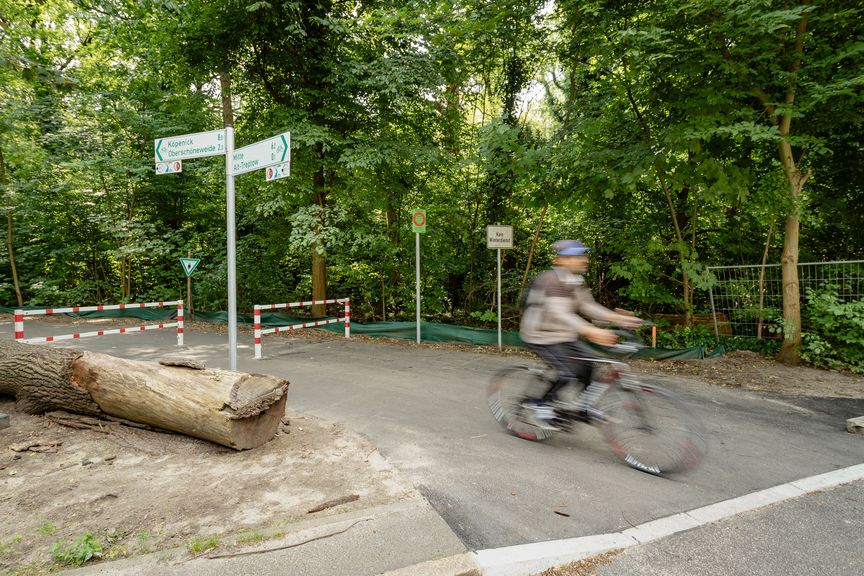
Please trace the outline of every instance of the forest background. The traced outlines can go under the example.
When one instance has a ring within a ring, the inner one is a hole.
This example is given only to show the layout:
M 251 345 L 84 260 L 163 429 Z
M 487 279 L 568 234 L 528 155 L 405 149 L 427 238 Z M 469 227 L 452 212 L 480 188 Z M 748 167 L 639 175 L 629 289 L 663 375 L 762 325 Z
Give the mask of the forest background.
M 782 357 L 864 370 L 864 303 L 837 299 L 837 286 L 801 302 L 795 263 L 857 259 L 864 257 L 864 3 L 859 1 L 673 0 L 486 0 L 0 0 L 0 178 L 7 235 L 0 261 L 0 306 L 51 306 L 184 299 L 187 282 L 177 259 L 191 255 L 203 261 L 193 275 L 196 310 L 227 308 L 224 158 L 185 161 L 182 174 L 154 174 L 154 139 L 234 125 L 237 148 L 284 131 L 291 131 L 291 177 L 267 183 L 261 171 L 236 178 L 238 308 L 248 312 L 254 304 L 350 296 L 354 321 L 414 320 L 414 240 L 409 217 L 413 208 L 426 209 L 429 229 L 422 239 L 423 319 L 473 326 L 494 326 L 496 252 L 485 247 L 485 226 L 496 223 L 513 225 L 515 248 L 502 252 L 504 327 L 517 325 L 519 296 L 527 278 L 550 264 L 549 245 L 559 238 L 579 238 L 594 248 L 590 282 L 599 301 L 644 315 L 705 313 L 714 277 L 706 266 L 783 263 Z

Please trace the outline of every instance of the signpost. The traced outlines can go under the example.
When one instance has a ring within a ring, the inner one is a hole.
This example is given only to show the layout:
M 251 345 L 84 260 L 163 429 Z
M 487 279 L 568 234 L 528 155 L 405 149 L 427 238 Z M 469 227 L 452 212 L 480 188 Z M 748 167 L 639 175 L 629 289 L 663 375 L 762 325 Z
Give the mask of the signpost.
M 217 130 L 155 139 L 154 144 L 155 159 L 156 163 L 226 154 L 226 147 L 227 139 L 226 128 Z
M 191 251 L 188 258 L 180 258 L 181 265 L 183 266 L 187 279 L 187 309 L 190 319 L 193 312 L 192 306 L 191 287 L 191 276 L 196 267 L 200 263 L 200 259 L 191 258 Z
M 180 258 L 180 261 L 183 267 L 187 277 L 191 277 L 192 273 L 200 262 L 200 259 L 190 258 Z
M 499 351 L 502 347 L 502 336 L 501 295 L 501 249 L 511 249 L 513 246 L 513 239 L 512 226 L 506 225 L 492 225 L 486 227 L 487 237 L 487 248 L 496 250 L 497 254 L 497 304 L 498 326 L 498 345 Z
M 278 164 L 290 163 L 290 133 L 286 132 L 235 150 L 232 155 L 234 176 Z
M 414 209 L 412 215 L 412 228 L 415 233 L 416 239 L 415 243 L 416 265 L 416 278 L 415 282 L 416 290 L 416 343 L 421 343 L 421 335 L 420 312 L 421 308 L 420 297 L 420 233 L 426 233 L 426 215 L 425 210 Z
M 226 188 L 227 266 L 228 300 L 229 370 L 237 370 L 236 254 L 235 194 L 235 175 L 269 167 L 278 164 L 284 166 L 290 164 L 290 133 L 285 132 L 234 151 L 234 131 L 232 125 L 218 130 L 161 138 L 154 140 L 154 157 L 157 167 L 157 174 L 167 174 L 182 171 L 181 160 L 225 154 Z M 195 264 L 188 269 L 185 261 L 183 265 L 189 279 Z M 170 168 L 163 166 L 161 172 L 159 167 L 166 163 L 171 164 Z

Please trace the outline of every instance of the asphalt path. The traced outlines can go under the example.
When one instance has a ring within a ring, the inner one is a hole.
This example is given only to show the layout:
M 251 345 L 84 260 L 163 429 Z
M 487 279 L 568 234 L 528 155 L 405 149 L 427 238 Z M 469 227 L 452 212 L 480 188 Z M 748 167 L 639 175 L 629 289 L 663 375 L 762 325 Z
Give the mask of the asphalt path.
M 861 438 L 845 432 L 845 418 L 864 414 L 864 400 L 790 398 L 722 388 L 691 381 L 664 379 L 663 384 L 678 393 L 706 425 L 710 452 L 698 471 L 663 479 L 628 468 L 613 455 L 595 429 L 584 425 L 576 434 L 559 435 L 539 444 L 508 436 L 489 415 L 483 390 L 495 370 L 520 360 L 501 356 L 424 347 L 343 340 L 310 341 L 277 335 L 264 337 L 264 360 L 253 360 L 250 332 L 240 332 L 238 370 L 275 374 L 290 380 L 289 408 L 342 423 L 370 438 L 396 467 L 409 476 L 468 548 L 477 550 L 621 531 L 636 525 L 805 477 L 864 462 Z M 176 347 L 176 336 L 168 330 L 56 343 L 133 359 L 153 359 L 176 354 L 206 362 L 209 367 L 227 368 L 227 334 L 208 331 L 187 331 L 183 349 Z M 28 323 L 27 336 L 94 329 L 90 326 L 58 330 L 48 321 Z M 11 338 L 12 323 L 1 324 L 0 337 Z
M 812 493 L 773 506 L 757 509 L 627 550 L 596 569 L 596 576 L 729 576 L 856 576 L 864 574 L 864 553 L 861 546 L 861 535 L 864 530 L 864 480 Z

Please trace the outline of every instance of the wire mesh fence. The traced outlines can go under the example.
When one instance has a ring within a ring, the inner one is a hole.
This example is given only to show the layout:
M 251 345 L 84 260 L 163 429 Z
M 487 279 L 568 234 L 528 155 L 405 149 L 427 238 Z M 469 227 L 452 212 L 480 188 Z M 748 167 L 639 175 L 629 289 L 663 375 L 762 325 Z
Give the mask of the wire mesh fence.
M 709 292 L 716 336 L 734 336 L 776 338 L 782 337 L 783 294 L 782 269 L 780 264 L 752 265 L 707 267 L 715 277 L 715 283 Z M 815 291 L 830 289 L 836 293 L 840 301 L 846 302 L 860 300 L 864 286 L 864 260 L 826 262 L 798 263 L 799 286 L 803 311 L 806 307 L 809 288 Z

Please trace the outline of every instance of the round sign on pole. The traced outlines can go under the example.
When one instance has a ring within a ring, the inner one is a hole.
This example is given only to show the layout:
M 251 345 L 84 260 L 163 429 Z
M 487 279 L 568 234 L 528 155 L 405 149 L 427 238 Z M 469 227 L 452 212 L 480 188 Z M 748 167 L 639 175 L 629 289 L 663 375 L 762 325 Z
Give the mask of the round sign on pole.
M 425 210 L 414 210 L 412 214 L 412 231 L 419 233 L 426 233 L 426 215 Z

